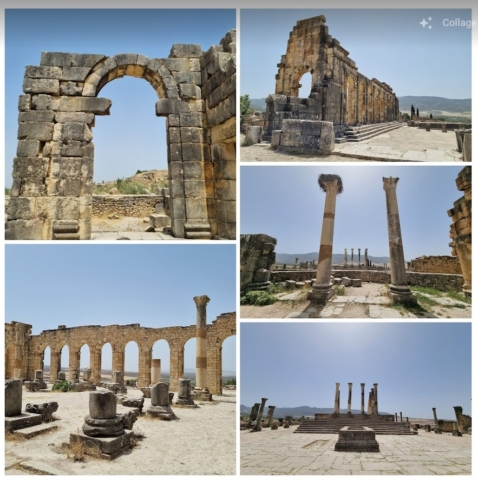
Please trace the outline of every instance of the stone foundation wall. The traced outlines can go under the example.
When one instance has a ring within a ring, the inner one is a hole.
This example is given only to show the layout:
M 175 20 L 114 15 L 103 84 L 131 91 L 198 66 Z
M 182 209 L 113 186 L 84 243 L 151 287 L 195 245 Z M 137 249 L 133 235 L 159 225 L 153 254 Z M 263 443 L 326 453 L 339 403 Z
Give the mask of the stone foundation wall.
M 414 272 L 431 273 L 444 273 L 461 275 L 462 273 L 458 257 L 446 256 L 423 256 L 416 259 L 414 259 L 410 262 L 409 269 Z
M 271 266 L 275 263 L 275 247 L 278 240 L 265 234 L 250 234 L 248 235 L 241 235 L 240 250 L 240 282 L 241 290 L 245 288 L 252 283 L 260 283 L 270 280 L 265 278 L 270 270 Z
M 413 272 L 407 272 L 408 283 L 413 286 L 431 287 L 441 291 L 460 291 L 463 284 L 463 275 Z M 354 270 L 338 269 L 332 271 L 332 275 L 338 278 L 346 277 L 353 278 L 359 278 L 364 282 L 369 282 L 385 284 L 389 284 L 391 280 L 390 273 L 382 271 L 366 270 Z M 290 280 L 298 281 L 315 280 L 316 275 L 316 271 L 309 270 L 283 271 L 275 270 L 271 272 L 271 281 L 275 283 Z
M 155 212 L 155 208 L 157 204 L 163 203 L 163 197 L 159 195 L 92 195 L 92 214 L 98 216 L 106 216 L 114 214 L 131 217 L 146 217 Z

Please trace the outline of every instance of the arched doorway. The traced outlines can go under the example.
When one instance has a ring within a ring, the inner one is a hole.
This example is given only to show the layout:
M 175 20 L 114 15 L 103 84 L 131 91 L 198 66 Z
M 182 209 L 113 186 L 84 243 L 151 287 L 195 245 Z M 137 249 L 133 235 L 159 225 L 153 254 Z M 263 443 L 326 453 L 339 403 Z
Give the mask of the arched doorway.
M 168 342 L 163 339 L 157 341 L 153 344 L 152 351 L 151 376 L 151 385 L 160 382 L 170 383 L 170 350 Z
M 100 352 L 101 357 L 100 362 L 100 383 L 111 382 L 112 380 L 112 361 L 113 357 L 111 344 L 109 342 L 102 345 Z
M 66 343 L 60 350 L 59 354 L 59 358 L 58 373 L 60 372 L 64 372 L 65 374 L 65 378 L 70 381 L 74 381 L 73 380 L 69 367 L 70 367 L 70 349 L 69 347 Z
M 301 98 L 308 98 L 311 93 L 312 89 L 312 84 L 313 80 L 312 75 L 310 72 L 305 72 L 302 76 L 299 81 L 299 87 L 298 96 Z
M 41 368 L 43 373 L 43 378 L 45 383 L 50 383 L 51 375 L 51 349 L 48 345 L 44 350 L 42 354 L 41 364 Z
M 132 387 L 136 387 L 138 381 L 139 373 L 139 351 L 138 344 L 134 341 L 129 341 L 126 345 L 124 349 L 124 362 L 122 370 L 122 380 L 124 385 Z

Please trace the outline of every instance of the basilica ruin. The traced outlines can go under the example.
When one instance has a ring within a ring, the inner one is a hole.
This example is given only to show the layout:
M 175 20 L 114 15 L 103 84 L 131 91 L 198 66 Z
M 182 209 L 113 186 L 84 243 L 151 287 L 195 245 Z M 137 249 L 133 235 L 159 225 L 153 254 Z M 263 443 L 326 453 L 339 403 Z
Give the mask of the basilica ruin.
M 209 399 L 211 394 L 220 394 L 222 390 L 222 345 L 225 339 L 236 334 L 236 313 L 224 313 L 206 326 L 206 306 L 209 300 L 207 296 L 194 297 L 198 313 L 196 325 L 183 327 L 147 328 L 138 324 L 124 325 L 67 327 L 63 325 L 54 330 L 46 330 L 37 335 L 31 335 L 32 325 L 13 321 L 5 325 L 5 378 L 29 380 L 36 378 L 36 372 L 44 370 L 45 348 L 50 347 L 51 356 L 50 365 L 50 383 L 54 383 L 61 377 L 65 379 L 64 372 L 61 372 L 61 353 L 64 346 L 69 347 L 69 370 L 68 379 L 75 384 L 80 384 L 80 353 L 83 345 L 88 345 L 90 354 L 89 366 L 83 375 L 83 382 L 95 385 L 101 385 L 101 365 L 103 344 L 110 343 L 112 350 L 112 382 L 124 386 L 125 358 L 125 347 L 128 342 L 133 341 L 138 345 L 139 362 L 138 387 L 148 387 L 158 382 L 158 359 L 152 359 L 152 347 L 157 340 L 166 340 L 170 350 L 170 390 L 178 392 L 180 387 L 180 380 L 184 375 L 184 346 L 189 339 L 196 338 L 196 386 L 199 397 Z
M 125 75 L 145 79 L 157 93 L 156 116 L 166 117 L 168 172 L 169 188 L 155 199 L 155 206 L 164 214 L 163 202 L 167 207 L 173 236 L 187 239 L 235 238 L 236 164 L 235 152 L 236 136 L 236 31 L 231 29 L 220 42 L 203 52 L 198 44 L 174 44 L 168 58 L 148 58 L 140 54 L 127 53 L 114 55 L 42 52 L 39 66 L 26 66 L 22 92 L 19 99 L 18 149 L 13 168 L 13 181 L 6 216 L 6 240 L 86 240 L 91 238 L 92 194 L 94 158 L 93 129 L 96 115 L 109 115 L 112 102 L 99 96 L 103 86 Z
M 275 93 L 266 98 L 267 107 L 264 124 L 263 138 L 271 141 L 271 146 L 282 150 L 293 149 L 307 150 L 314 149 L 327 153 L 334 149 L 334 142 L 347 141 L 356 141 L 368 138 L 401 125 L 398 121 L 400 116 L 398 99 L 389 85 L 374 78 L 369 79 L 359 72 L 355 63 L 349 56 L 349 52 L 341 46 L 339 41 L 329 34 L 325 16 L 322 15 L 297 22 L 289 36 L 286 53 L 281 57 L 276 78 Z M 302 77 L 309 72 L 312 78 L 310 95 L 306 98 L 298 98 Z

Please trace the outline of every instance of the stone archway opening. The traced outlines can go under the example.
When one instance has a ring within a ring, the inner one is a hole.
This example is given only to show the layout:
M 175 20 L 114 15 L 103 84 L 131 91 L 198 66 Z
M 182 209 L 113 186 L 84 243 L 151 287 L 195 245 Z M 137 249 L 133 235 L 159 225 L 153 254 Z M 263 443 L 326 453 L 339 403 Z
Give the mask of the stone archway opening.
M 110 342 L 103 344 L 100 350 L 101 359 L 100 362 L 100 372 L 101 382 L 104 383 L 112 381 L 112 374 L 113 376 L 112 367 L 113 355 L 112 351 L 112 347 Z
M 160 382 L 170 383 L 171 370 L 170 365 L 170 349 L 169 345 L 167 341 L 163 339 L 157 341 L 153 344 L 152 351 L 151 374 L 151 385 Z
M 312 89 L 312 84 L 313 80 L 311 72 L 305 72 L 301 77 L 299 80 L 299 86 L 298 97 L 301 98 L 308 98 L 311 93 Z
M 70 349 L 68 344 L 66 344 L 60 349 L 59 356 L 59 360 L 60 364 L 58 366 L 58 372 L 64 372 L 66 380 L 73 381 L 73 379 L 70 370 Z
M 124 385 L 128 386 L 135 387 L 139 377 L 140 371 L 139 349 L 138 344 L 134 341 L 129 341 L 126 345 L 124 349 L 124 361 L 122 371 L 122 380 Z
M 221 390 L 224 391 L 224 386 L 236 384 L 236 335 L 231 336 L 226 338 L 223 342 L 220 350 L 221 368 Z
M 183 378 L 187 378 L 191 379 L 191 385 L 193 389 L 196 385 L 196 338 L 194 337 L 187 340 L 184 345 L 183 349 L 184 353 L 183 358 L 184 360 L 182 372 L 183 372 Z
M 51 373 L 51 349 L 48 345 L 44 350 L 42 354 L 41 364 L 41 368 L 43 373 L 43 378 L 46 383 L 50 383 Z
M 80 381 L 83 380 L 83 374 L 85 369 L 88 368 L 92 368 L 90 364 L 90 348 L 87 344 L 83 344 L 80 349 L 79 370 L 80 368 L 79 377 Z

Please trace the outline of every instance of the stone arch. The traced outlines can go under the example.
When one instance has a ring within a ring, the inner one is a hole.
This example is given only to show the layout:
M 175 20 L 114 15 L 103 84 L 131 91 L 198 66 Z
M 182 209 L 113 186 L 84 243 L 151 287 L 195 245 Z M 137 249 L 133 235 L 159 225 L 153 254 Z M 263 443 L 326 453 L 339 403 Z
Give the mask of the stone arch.
M 106 357 L 105 353 L 109 353 L 111 352 L 110 358 L 108 359 L 107 364 L 108 368 L 111 363 L 111 375 L 110 380 L 112 380 L 113 374 L 113 347 L 111 341 L 105 341 L 98 345 L 96 349 L 95 348 L 96 356 L 94 363 L 93 361 L 92 374 L 92 381 L 96 384 L 101 383 L 102 377 L 103 363 L 106 363 L 105 361 Z M 104 347 L 108 344 L 109 348 L 106 348 L 106 352 L 104 351 Z
M 297 82 L 297 96 L 304 98 L 308 98 L 312 90 L 313 84 L 313 74 L 312 76 L 313 70 L 306 68 L 302 70 L 304 71 L 299 71 Z
M 19 106 L 18 148 L 13 167 L 13 181 L 7 215 L 6 239 L 86 240 L 91 238 L 92 192 L 94 160 L 93 128 L 96 115 L 110 115 L 111 100 L 97 96 L 105 84 L 125 75 L 143 78 L 151 84 L 160 98 L 156 104 L 156 116 L 166 117 L 169 193 L 158 198 L 158 203 L 167 202 L 173 236 L 180 238 L 210 239 L 215 235 L 230 239 L 235 238 L 235 147 L 235 108 L 235 31 L 231 30 L 217 45 L 203 53 L 199 45 L 174 44 L 168 59 L 148 58 L 140 54 L 121 54 L 111 57 L 100 55 L 42 52 L 40 66 L 27 66 Z

